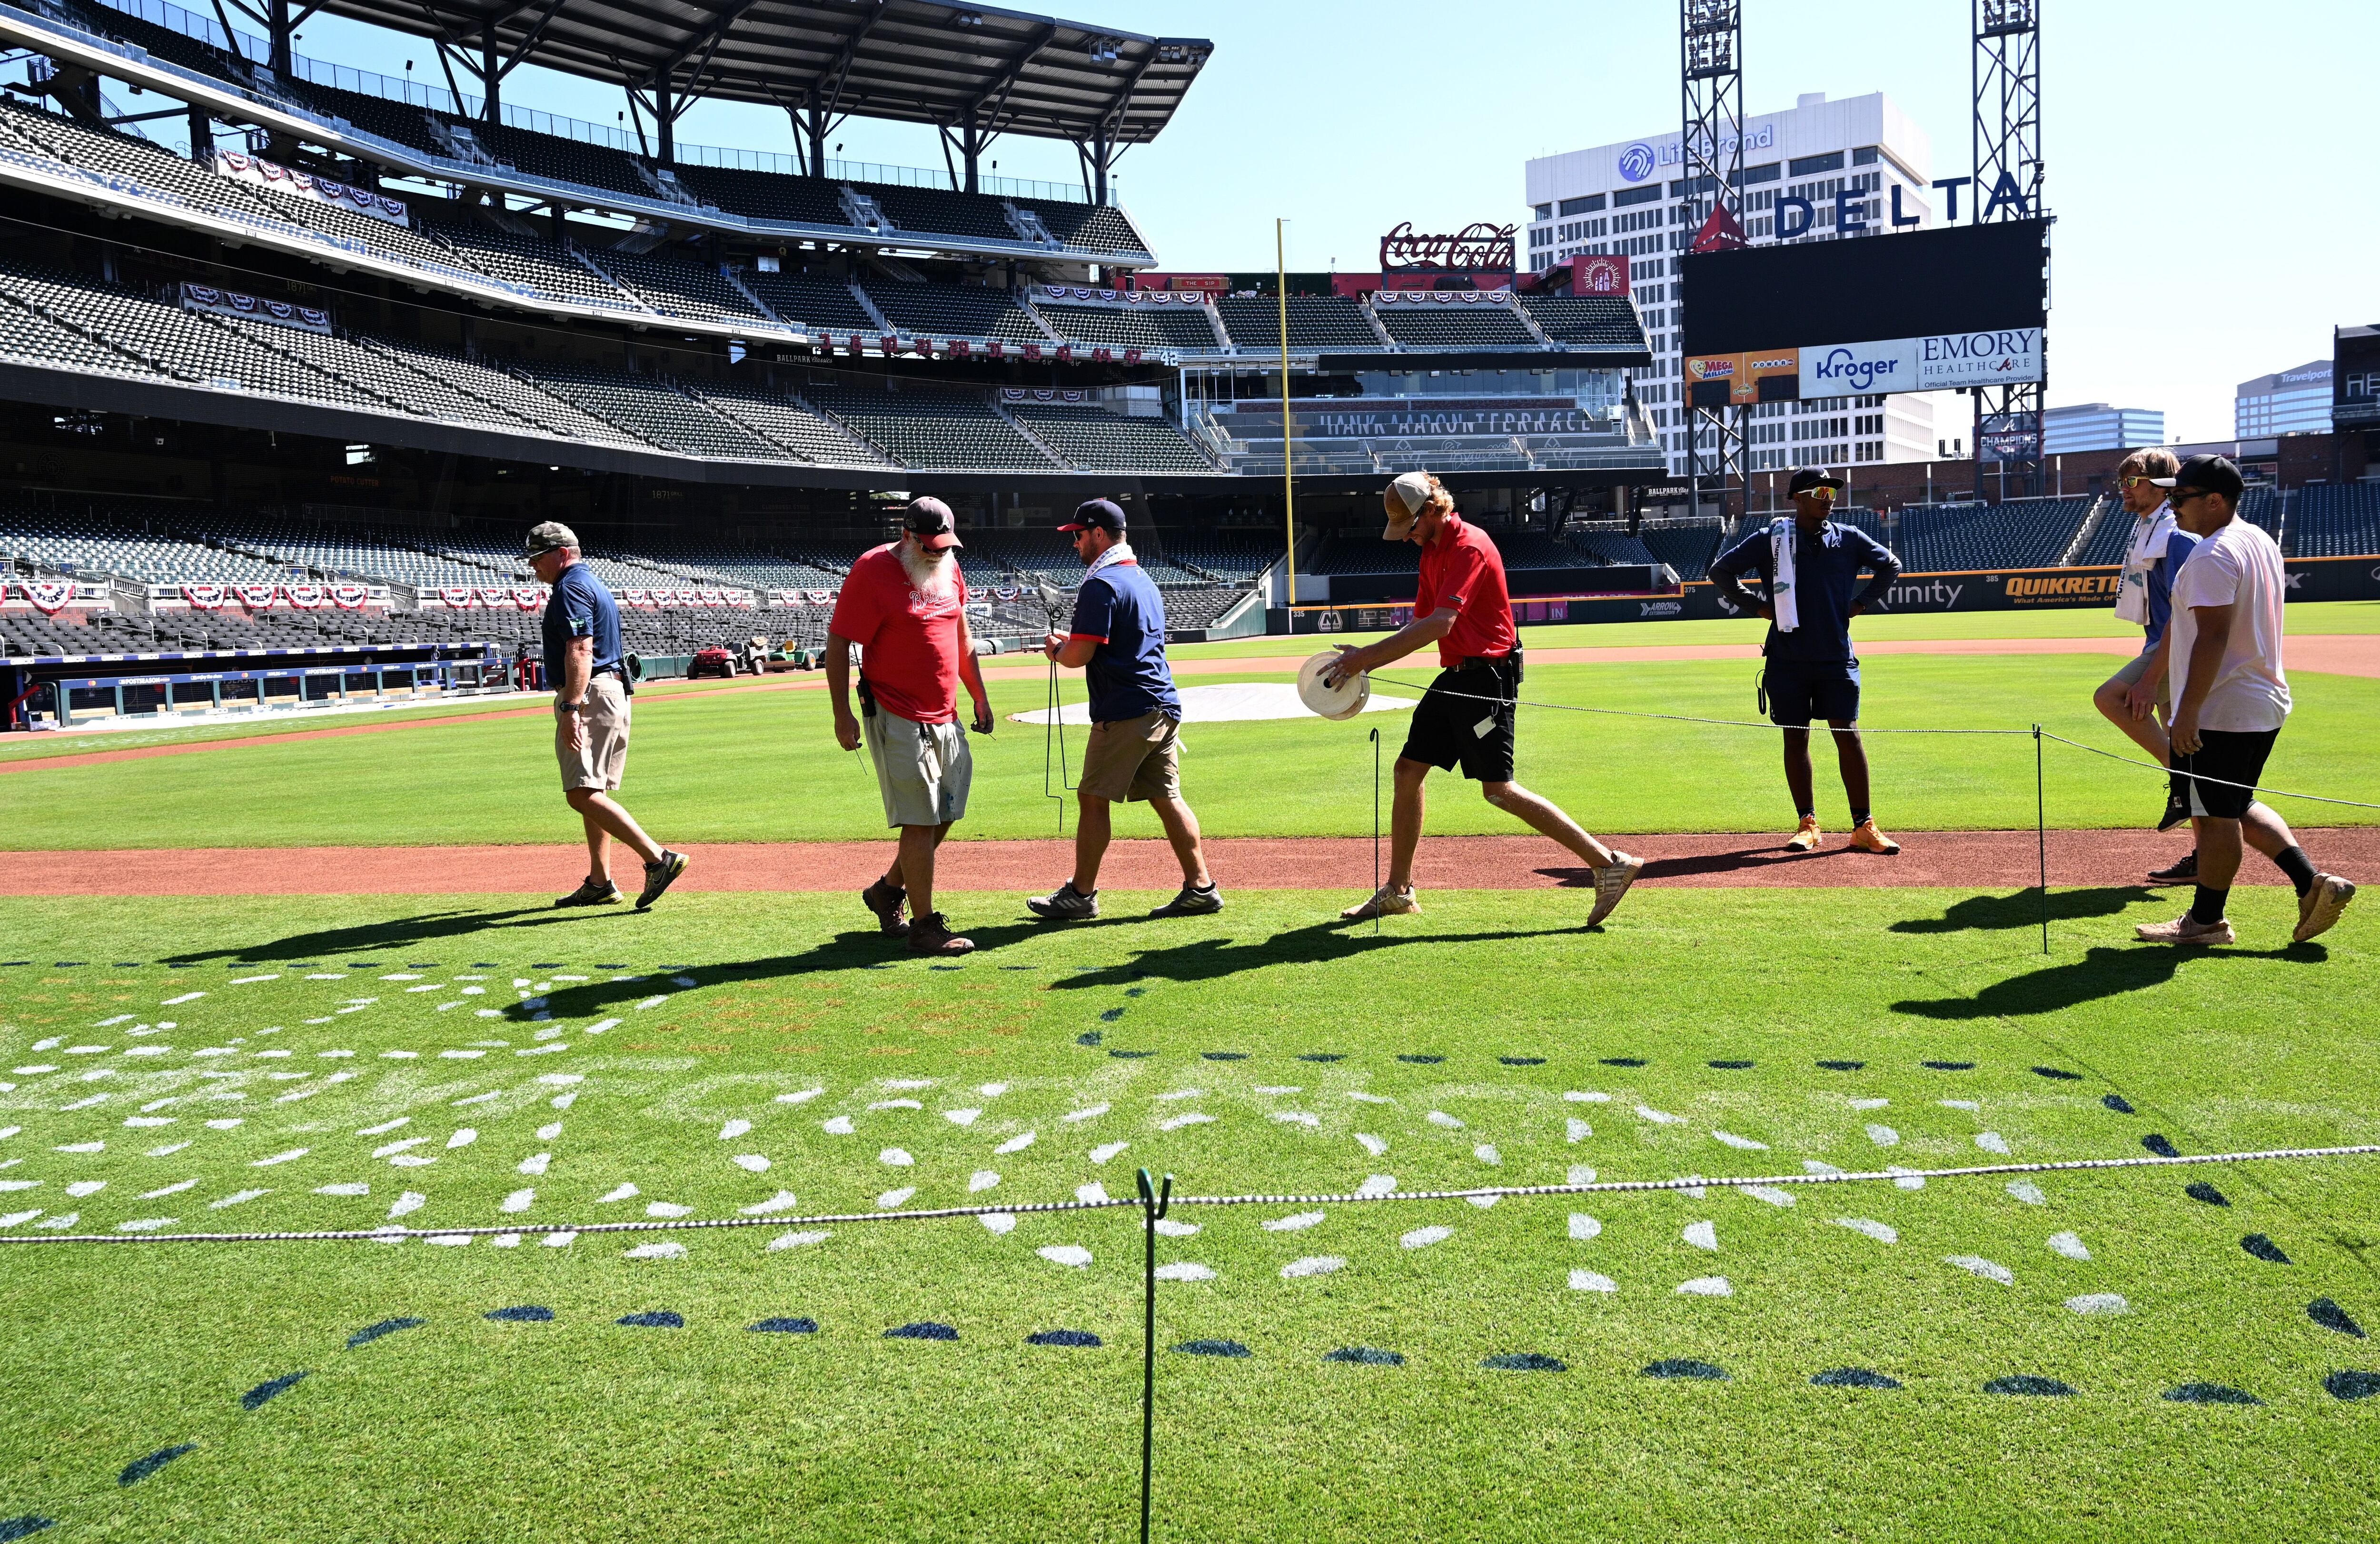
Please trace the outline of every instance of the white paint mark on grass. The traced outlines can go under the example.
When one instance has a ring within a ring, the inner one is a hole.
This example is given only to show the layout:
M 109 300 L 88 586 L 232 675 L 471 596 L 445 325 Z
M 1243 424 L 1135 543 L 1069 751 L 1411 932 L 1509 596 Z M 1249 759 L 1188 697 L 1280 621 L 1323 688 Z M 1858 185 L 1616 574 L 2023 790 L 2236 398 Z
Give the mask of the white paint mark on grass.
M 1499 1204 L 1500 1198 L 1493 1195 L 1487 1196 L 1472 1196 L 1464 1198 L 1468 1203 L 1480 1210 L 1488 1210 Z
M 1384 1156 L 1389 1151 L 1389 1143 L 1384 1139 L 1372 1134 L 1357 1133 L 1354 1139 L 1373 1157 Z
M 1976 1135 L 1974 1138 L 1975 1145 L 1984 1151 L 2005 1156 L 2010 1154 L 2011 1150 L 2007 1139 L 1997 1132 L 1985 1131 Z
M 1890 1100 L 1884 1098 L 1855 1098 L 1848 1101 L 1851 1108 L 1856 1111 L 1865 1111 L 1887 1108 L 1890 1103 Z
M 1359 1185 L 1354 1193 L 1359 1196 L 1367 1197 L 1385 1196 L 1395 1192 L 1398 1183 L 1395 1175 L 1390 1174 L 1374 1174 L 1369 1176 Z
M 270 1194 L 271 1190 L 262 1188 L 252 1188 L 237 1191 L 209 1203 L 211 1210 L 221 1210 L 240 1204 Z
M 1937 1101 L 1940 1106 L 1972 1112 L 1980 1111 L 1979 1101 L 1965 1100 L 1946 1099 Z
M 1165 1131 L 1172 1131 L 1197 1125 L 1213 1124 L 1217 1118 L 1202 1112 L 1191 1112 L 1158 1122 L 1159 1129 Z
M 145 1155 L 152 1158 L 167 1156 L 178 1151 L 191 1145 L 190 1141 L 185 1140 L 148 1149 Z
M 1311 1129 L 1318 1129 L 1321 1124 L 1321 1118 L 1315 1113 L 1299 1111 L 1277 1111 L 1269 1112 L 1269 1118 L 1279 1123 L 1297 1125 Z
M 1263 1221 L 1260 1225 L 1265 1231 L 1279 1232 L 1293 1232 L 1305 1230 L 1325 1221 L 1327 1213 L 1316 1210 L 1296 1213 L 1289 1216 Z
M 1883 1243 L 1896 1244 L 1900 1236 L 1898 1231 L 1889 1225 L 1873 1219 L 1842 1217 L 1830 1220 L 1836 1224 Z
M 526 1211 L 534 1202 L 537 1193 L 534 1188 L 522 1188 L 508 1194 L 500 1204 L 500 1211 L 507 1214 Z
M 1426 1118 L 1430 1124 L 1451 1130 L 1459 1130 L 1465 1129 L 1465 1125 L 1461 1119 L 1444 1112 L 1433 1110 L 1427 1112 Z
M 1196 1262 L 1182 1261 L 1169 1263 L 1157 1268 L 1154 1274 L 1157 1279 L 1171 1282 L 1196 1283 L 1216 1280 L 1217 1272 L 1211 1268 Z
M 1282 1267 L 1279 1273 L 1283 1280 L 1293 1280 L 1333 1273 L 1344 1268 L 1348 1262 L 1345 1258 L 1333 1256 L 1303 1257 Z
M 971 1194 L 997 1186 L 1001 1181 L 1001 1177 L 997 1172 L 989 1170 L 978 1170 L 971 1174 L 968 1185 L 968 1190 Z
M 2086 1262 L 2094 1257 L 2076 1233 L 2066 1231 L 2052 1234 L 2046 1242 L 2047 1247 L 2055 1253 L 2070 1259 Z
M 200 1183 L 197 1178 L 190 1178 L 140 1194 L 140 1199 L 151 1199 L 159 1198 L 190 1189 Z
M 18 1211 L 0 1215 L 0 1228 L 12 1228 L 37 1218 L 42 1215 L 42 1209 L 34 1209 L 28 1210 Z
M 92 1153 L 103 1151 L 105 1145 L 103 1141 L 91 1141 L 80 1143 L 57 1145 L 52 1150 L 67 1153 Z
M 634 1198 L 640 1194 L 637 1185 L 629 1182 L 625 1182 L 611 1191 L 597 1198 L 598 1204 L 612 1203 Z
M 577 1235 L 576 1232 L 561 1232 L 544 1235 L 542 1242 L 545 1247 L 565 1247 L 570 1246 Z
M 1002 1213 L 981 1214 L 978 1220 L 988 1230 L 998 1236 L 1003 1236 L 1013 1231 L 1016 1223 L 1015 1216 Z
M 1573 1241 L 1587 1241 L 1597 1237 L 1603 1230 L 1603 1224 L 1596 1218 L 1588 1214 L 1573 1212 L 1568 1218 L 1568 1236 Z
M 1100 1182 L 1095 1181 L 1077 1186 L 1075 1191 L 1075 1199 L 1085 1202 L 1102 1202 L 1111 1198 Z
M 1040 1258 L 1062 1266 L 1076 1269 L 1087 1267 L 1092 1261 L 1091 1250 L 1078 1246 L 1059 1245 L 1039 1247 L 1036 1252 Z
M 1887 1147 L 1897 1145 L 1900 1139 L 1900 1134 L 1894 1128 L 1884 1125 L 1872 1123 L 1865 1126 L 1865 1133 L 1869 1139 L 1876 1145 Z
M 552 1155 L 549 1152 L 539 1152 L 516 1164 L 516 1173 L 528 1176 L 540 1176 L 548 1172 Z
M 876 1198 L 876 1205 L 880 1210 L 893 1210 L 902 1207 L 917 1194 L 915 1186 L 905 1186 L 884 1192 Z
M 1569 1116 L 1566 1120 L 1566 1138 L 1569 1143 L 1574 1144 L 1590 1137 L 1593 1134 L 1589 1123 L 1585 1120 Z
M 1452 1236 L 1454 1230 L 1444 1225 L 1433 1225 L 1412 1230 L 1401 1235 L 1399 1241 L 1401 1247 L 1407 1249 L 1417 1249 L 1432 1246 Z
M 1111 1104 L 1104 1102 L 1069 1112 L 1061 1117 L 1064 1123 L 1077 1123 L 1096 1118 L 1109 1112 L 1111 1108 Z
M 776 1095 L 775 1101 L 791 1105 L 795 1105 L 806 1102 L 821 1095 L 824 1091 L 823 1087 L 816 1087 Z
M 1495 1144 L 1475 1144 L 1474 1152 L 1475 1158 L 1482 1163 L 1492 1166 L 1500 1166 L 1501 1161 L 1500 1153 Z
M 866 1107 L 869 1112 L 887 1110 L 922 1110 L 922 1103 L 915 1099 L 898 1098 L 873 1101 Z
M 686 1246 L 676 1241 L 661 1241 L 636 1246 L 625 1251 L 624 1258 L 630 1259 L 671 1259 L 684 1258 L 687 1252 Z
M 1269 1096 L 1281 1096 L 1297 1094 L 1303 1091 L 1302 1086 L 1266 1085 L 1257 1085 L 1252 1087 L 1254 1092 Z
M 1610 1102 L 1612 1096 L 1599 1091 L 1586 1090 L 1571 1090 L 1563 1092 L 1562 1099 L 1569 1102 L 1594 1103 Z
M 905 1149 L 895 1147 L 889 1147 L 880 1150 L 879 1158 L 880 1163 L 889 1166 L 900 1167 L 912 1166 L 915 1161 L 914 1157 Z
M 1361 1102 L 1388 1105 L 1397 1102 L 1393 1098 L 1373 1094 L 1363 1090 L 1349 1090 L 1347 1098 Z
M 1103 1165 L 1128 1149 L 1129 1143 L 1118 1141 L 1101 1145 L 1090 1150 L 1087 1156 L 1092 1163 Z
M 1690 1279 L 1674 1289 L 1674 1295 L 1725 1297 L 1733 1295 L 1732 1284 L 1724 1276 L 1708 1276 Z
M 942 1112 L 943 1118 L 950 1123 L 962 1127 L 971 1126 L 980 1116 L 983 1112 L 978 1108 L 960 1108 Z
M 977 1092 L 987 1099 L 996 1098 L 1009 1090 L 1011 1085 L 1006 1082 L 994 1082 L 978 1086 Z
M 409 1191 L 401 1192 L 400 1197 L 392 1205 L 387 1215 L 392 1220 L 411 1214 L 426 1205 L 427 1198 L 425 1194 Z
M 754 1173 L 764 1173 L 771 1166 L 770 1158 L 761 1154 L 748 1153 L 735 1156 L 732 1161 L 738 1167 Z
M 70 1197 L 79 1198 L 98 1192 L 105 1188 L 107 1182 L 103 1180 L 91 1180 L 71 1183 L 66 1186 L 66 1193 Z
M 161 1005 L 172 1006 L 199 1000 L 208 994 L 202 991 L 194 991 L 162 1001 Z
M 310 1152 L 309 1149 L 301 1147 L 252 1161 L 249 1166 L 254 1167 L 273 1166 L 304 1157 Z
M 2005 1285 L 2013 1285 L 2013 1273 L 2007 1268 L 1981 1257 L 1963 1255 L 1944 1257 L 1946 1263 L 1985 1279 Z
M 690 1214 L 694 1209 L 686 1205 L 659 1201 L 650 1202 L 645 1210 L 647 1217 L 664 1220 L 675 1219 Z
M 1634 1107 L 1634 1112 L 1641 1118 L 1657 1125 L 1669 1125 L 1684 1124 L 1685 1117 L 1667 1112 L 1644 1104 L 1639 1104 Z
M 624 1021 L 616 1017 L 610 1017 L 586 1027 L 582 1032 L 590 1035 L 600 1035 L 620 1025 Z
M 147 1218 L 128 1221 L 119 1223 L 115 1231 L 122 1233 L 155 1232 L 173 1225 L 179 1221 L 176 1218 Z
M 1591 1185 L 1597 1183 L 1597 1171 L 1593 1166 L 1583 1164 L 1575 1164 L 1570 1166 L 1567 1172 L 1567 1183 L 1575 1185 Z
M 1718 1247 L 1714 1222 L 1700 1221 L 1691 1223 L 1682 1230 L 1681 1235 L 1683 1241 L 1694 1246 L 1715 1252 Z
M 1919 1172 L 1896 1165 L 1887 1165 L 1886 1173 L 1898 1176 L 1892 1182 L 1896 1188 L 1903 1190 L 1919 1190 L 1925 1188 L 1927 1181 Z
M 826 1134 L 838 1136 L 854 1134 L 856 1128 L 850 1116 L 839 1115 L 823 1121 L 821 1128 Z
M 376 1160 L 384 1159 L 428 1142 L 431 1138 L 423 1137 L 414 1137 L 385 1144 L 374 1149 L 370 1156 Z
M 832 1236 L 831 1231 L 794 1231 L 779 1235 L 766 1246 L 771 1251 L 797 1247 L 824 1241 Z
M 558 1138 L 564 1129 L 563 1123 L 555 1122 L 539 1127 L 535 1134 L 540 1140 L 549 1141 Z
M 340 1182 L 315 1187 L 313 1194 L 344 1197 L 360 1197 L 370 1194 L 370 1185 L 360 1182 Z
M 1200 1231 L 1200 1225 L 1172 1219 L 1161 1219 L 1154 1223 L 1155 1232 L 1163 1236 L 1176 1238 L 1194 1236 Z
M 2128 1300 L 2119 1294 L 2109 1293 L 2095 1293 L 2078 1295 L 2065 1300 L 2064 1307 L 2080 1315 L 2090 1316 L 2110 1316 L 2129 1314 L 2131 1309 Z
M 1796 1197 L 1782 1187 L 1762 1185 L 1743 1186 L 1743 1193 L 1751 1198 L 1778 1208 L 1791 1208 L 1797 1204 Z
M 997 1146 L 994 1149 L 995 1154 L 1004 1156 L 1021 1151 L 1033 1145 L 1037 1138 L 1034 1132 L 1026 1131 L 1006 1140 Z
M 639 1011 L 650 1010 L 666 1003 L 670 998 L 670 994 L 658 994 L 640 1001 L 635 1006 L 635 1010 Z
M 134 1116 L 127 1118 L 123 1125 L 129 1128 L 151 1128 L 175 1124 L 176 1117 L 164 1116 Z
M 739 1209 L 740 1214 L 753 1216 L 769 1215 L 794 1209 L 799 1203 L 796 1194 L 789 1190 L 780 1189 L 774 1196 L 766 1200 Z
M 455 1131 L 447 1140 L 445 1146 L 448 1150 L 455 1150 L 472 1145 L 478 1138 L 479 1134 L 476 1128 L 463 1127 Z
M 1611 1294 L 1618 1292 L 1617 1283 L 1609 1277 L 1591 1270 L 1574 1269 L 1568 1273 L 1568 1285 L 1572 1291 Z
M 1725 1145 L 1740 1150 L 1769 1150 L 1767 1144 L 1722 1130 L 1714 1129 L 1710 1134 L 1714 1138 Z
M 1169 1091 L 1154 1096 L 1155 1101 L 1174 1101 L 1203 1097 L 1204 1089 L 1190 1088 Z

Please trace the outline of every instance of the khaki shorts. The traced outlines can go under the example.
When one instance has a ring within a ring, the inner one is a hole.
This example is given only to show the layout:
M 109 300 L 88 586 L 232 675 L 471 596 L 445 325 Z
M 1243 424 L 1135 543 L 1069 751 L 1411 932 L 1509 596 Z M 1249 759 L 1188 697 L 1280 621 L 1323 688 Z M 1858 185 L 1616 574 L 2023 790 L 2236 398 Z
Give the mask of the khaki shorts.
M 585 706 L 578 716 L 584 730 L 579 748 L 574 751 L 567 743 L 567 722 L 563 714 L 555 714 L 555 750 L 565 789 L 616 790 L 622 785 L 631 728 L 631 708 L 620 677 L 608 673 L 592 677 L 588 687 Z
M 1156 798 L 1179 798 L 1179 720 L 1155 711 L 1132 719 L 1094 724 L 1078 787 L 1081 793 L 1111 802 L 1146 801 Z
M 876 771 L 888 826 L 941 826 L 964 818 L 971 782 L 972 759 L 965 727 L 958 723 L 921 723 L 880 710 L 862 718 L 864 738 Z
M 2115 673 L 2105 685 L 2108 687 L 2120 686 L 2128 690 L 2143 677 L 2155 657 L 2155 650 L 2145 650 Z M 2155 705 L 2160 713 L 2170 713 L 2170 671 L 2159 683 Z

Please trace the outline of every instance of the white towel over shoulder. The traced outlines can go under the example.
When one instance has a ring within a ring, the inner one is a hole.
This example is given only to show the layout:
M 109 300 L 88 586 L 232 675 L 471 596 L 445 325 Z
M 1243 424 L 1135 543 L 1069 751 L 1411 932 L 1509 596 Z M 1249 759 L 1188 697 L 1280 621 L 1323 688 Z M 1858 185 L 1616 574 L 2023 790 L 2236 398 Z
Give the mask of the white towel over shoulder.
M 1779 632 L 1792 632 L 1798 627 L 1798 608 L 1794 587 L 1798 529 L 1796 522 L 1791 516 L 1777 518 L 1770 523 L 1769 537 L 1772 562 L 1769 597 L 1774 612 L 1774 625 Z
M 2123 565 L 2116 610 L 2118 619 L 2145 626 L 2149 619 L 2147 575 L 2161 555 L 2178 524 L 2169 505 L 2163 504 L 2146 517 L 2135 517 L 2135 530 Z

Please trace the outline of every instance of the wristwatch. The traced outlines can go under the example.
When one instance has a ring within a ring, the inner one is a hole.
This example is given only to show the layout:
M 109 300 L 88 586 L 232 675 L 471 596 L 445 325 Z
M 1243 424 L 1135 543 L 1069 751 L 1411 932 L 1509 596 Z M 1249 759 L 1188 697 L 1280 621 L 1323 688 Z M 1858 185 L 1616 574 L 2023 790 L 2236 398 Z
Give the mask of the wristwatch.
M 554 705 L 554 710 L 557 713 L 565 712 L 579 712 L 587 706 L 586 702 L 584 699 L 575 702 L 565 702 L 557 701 Z

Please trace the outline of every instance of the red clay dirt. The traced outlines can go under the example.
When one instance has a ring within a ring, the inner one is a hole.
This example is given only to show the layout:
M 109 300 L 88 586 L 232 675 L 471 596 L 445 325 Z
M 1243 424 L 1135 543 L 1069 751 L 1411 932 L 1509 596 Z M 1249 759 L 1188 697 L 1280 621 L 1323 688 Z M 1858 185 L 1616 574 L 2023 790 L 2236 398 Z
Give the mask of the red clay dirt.
M 563 894 L 583 876 L 583 847 L 573 845 L 13 852 L 0 868 L 0 894 L 18 896 Z M 1940 887 L 1966 891 L 2019 889 L 2037 882 L 2036 834 L 2027 832 L 1901 833 L 1902 853 L 1892 857 L 1851 851 L 1837 833 L 1815 855 L 1786 853 L 1778 833 L 1613 836 L 1607 839 L 1648 860 L 1641 883 L 1657 887 Z M 688 848 L 695 860 L 679 889 L 715 892 L 854 892 L 891 859 L 890 842 L 723 844 Z M 1206 845 L 1213 871 L 1226 891 L 1276 889 L 1368 892 L 1373 884 L 1373 844 L 1364 838 L 1211 839 Z M 1557 846 L 1532 835 L 1426 839 L 1415 874 L 1420 889 L 1541 889 L 1585 883 L 1585 870 Z M 2047 837 L 2049 882 L 2062 888 L 2136 885 L 2185 851 L 2184 838 L 2133 831 L 2052 831 Z M 1072 844 L 1056 840 L 956 841 L 942 848 L 937 881 L 949 891 L 1047 892 L 1069 873 Z M 1103 889 L 1171 890 L 1181 881 L 1168 846 L 1160 841 L 1117 841 L 1102 871 Z M 2298 831 L 2317 863 L 2352 877 L 2380 875 L 2380 827 Z M 2273 865 L 2252 854 L 2240 873 L 2242 884 L 2280 883 Z

